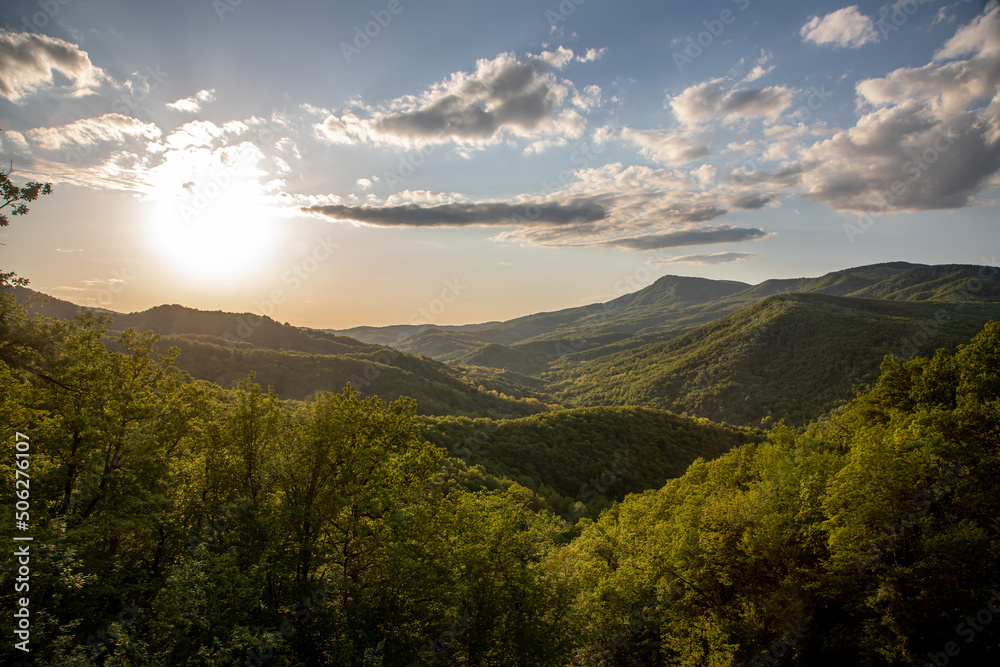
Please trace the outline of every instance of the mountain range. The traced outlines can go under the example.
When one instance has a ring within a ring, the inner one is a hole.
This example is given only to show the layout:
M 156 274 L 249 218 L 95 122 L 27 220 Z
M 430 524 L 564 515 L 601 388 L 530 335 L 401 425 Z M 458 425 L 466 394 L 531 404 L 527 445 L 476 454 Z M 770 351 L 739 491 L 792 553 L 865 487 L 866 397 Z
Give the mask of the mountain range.
M 529 415 L 558 407 L 639 406 L 708 417 L 716 421 L 755 426 L 781 420 L 802 425 L 838 407 L 875 379 L 885 354 L 908 357 L 967 342 L 989 319 L 1000 319 L 1000 288 L 994 267 L 967 265 L 927 265 L 897 262 L 852 268 L 813 278 L 775 279 L 756 284 L 667 275 L 640 290 L 603 303 L 529 315 L 507 321 L 454 326 L 407 325 L 329 330 L 299 328 L 251 313 L 204 312 L 172 304 L 136 313 L 110 313 L 112 331 L 132 327 L 161 334 L 161 346 L 181 348 L 177 366 L 198 378 L 229 386 L 252 371 L 283 398 L 303 399 L 319 390 L 339 390 L 345 384 L 389 400 L 405 395 L 415 397 L 422 415 Z M 81 308 L 55 298 L 38 304 L 32 291 L 21 288 L 19 298 L 43 314 L 70 318 Z

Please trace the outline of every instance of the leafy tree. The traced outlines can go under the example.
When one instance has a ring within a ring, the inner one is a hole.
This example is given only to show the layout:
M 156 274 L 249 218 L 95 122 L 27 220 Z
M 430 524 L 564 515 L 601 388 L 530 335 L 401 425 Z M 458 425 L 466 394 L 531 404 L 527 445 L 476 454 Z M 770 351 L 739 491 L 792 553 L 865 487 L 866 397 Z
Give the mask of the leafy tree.
M 26 203 L 34 201 L 41 195 L 51 194 L 52 190 L 51 184 L 30 181 L 19 188 L 9 177 L 13 171 L 12 165 L 7 171 L 0 170 L 0 211 L 10 206 L 9 213 L 13 217 L 27 214 L 29 210 Z M 28 280 L 22 277 L 17 277 L 14 272 L 6 272 L 0 271 L 0 288 L 10 286 L 18 285 L 22 286 L 27 284 Z M 9 225 L 8 213 L 0 213 L 0 227 L 5 227 Z

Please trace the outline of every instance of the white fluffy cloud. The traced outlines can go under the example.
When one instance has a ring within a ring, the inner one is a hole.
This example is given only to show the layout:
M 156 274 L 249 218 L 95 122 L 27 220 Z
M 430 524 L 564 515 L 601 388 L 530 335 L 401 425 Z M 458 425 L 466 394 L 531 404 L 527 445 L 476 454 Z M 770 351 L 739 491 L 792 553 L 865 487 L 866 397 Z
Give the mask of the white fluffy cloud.
M 856 85 L 860 103 L 869 109 L 852 128 L 842 131 L 802 152 L 802 180 L 809 196 L 843 211 L 910 211 L 968 206 L 1000 168 L 1000 7 L 993 5 L 992 9 L 963 27 L 936 53 L 933 61 L 922 67 L 898 69 L 882 78 L 863 81 Z
M 176 111 L 191 113 L 195 113 L 201 110 L 205 104 L 209 103 L 215 100 L 215 88 L 211 89 L 204 89 L 192 96 L 178 100 L 174 102 L 166 104 L 166 107 Z
M 79 120 L 62 126 L 29 130 L 26 135 L 40 148 L 46 150 L 57 150 L 73 145 L 84 147 L 91 146 L 101 142 L 123 143 L 129 138 L 137 138 L 152 141 L 158 139 L 162 133 L 154 123 L 145 123 L 134 118 L 115 113 L 110 113 L 98 117 Z
M 668 166 L 680 165 L 708 155 L 709 151 L 709 145 L 707 141 L 680 131 L 670 132 L 644 131 L 627 128 L 622 128 L 621 137 L 639 147 L 641 152 L 645 157 Z
M 103 70 L 93 65 L 87 53 L 75 45 L 56 38 L 38 34 L 12 32 L 0 30 L 0 95 L 12 101 L 20 103 L 29 95 L 41 89 L 53 87 L 57 84 L 53 73 L 58 73 L 70 80 L 73 86 L 72 94 L 76 96 L 90 94 L 109 78 Z
M 857 6 L 849 6 L 830 13 L 822 17 L 814 17 L 802 26 L 800 33 L 804 42 L 810 42 L 820 45 L 832 45 L 836 47 L 857 49 L 866 44 L 879 41 L 879 34 L 876 30 L 872 18 L 861 13 Z
M 216 140 L 223 136 L 225 132 L 224 127 L 220 127 L 209 121 L 199 121 L 195 120 L 184 124 L 169 134 L 165 140 L 165 144 L 171 149 L 181 149 L 189 147 L 211 147 Z
M 729 89 L 725 79 L 719 78 L 691 86 L 675 96 L 668 98 L 668 104 L 678 121 L 685 125 L 692 126 L 711 123 L 720 118 L 726 123 L 731 124 L 741 120 L 753 118 L 762 118 L 773 122 L 790 106 L 793 94 L 792 90 L 783 86 L 775 86 L 764 88 Z

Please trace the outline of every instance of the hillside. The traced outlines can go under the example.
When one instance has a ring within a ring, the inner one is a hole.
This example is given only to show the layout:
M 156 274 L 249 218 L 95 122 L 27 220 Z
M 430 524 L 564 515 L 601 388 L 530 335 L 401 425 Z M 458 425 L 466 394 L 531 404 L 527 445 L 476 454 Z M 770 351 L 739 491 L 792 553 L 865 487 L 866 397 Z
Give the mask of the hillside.
M 566 410 L 520 418 L 495 420 L 446 417 L 421 419 L 421 435 L 429 441 L 498 477 L 506 477 L 538 492 L 563 513 L 569 511 L 574 500 L 590 505 L 602 496 L 619 500 L 628 494 L 659 487 L 669 479 L 680 476 L 696 458 L 713 459 L 741 444 L 759 439 L 760 435 L 747 429 L 728 428 L 709 422 L 644 408 L 597 407 Z
M 417 399 L 421 414 L 487 416 L 498 411 L 522 415 L 547 411 L 552 406 L 638 405 L 746 425 L 758 425 L 780 419 L 800 425 L 837 407 L 872 381 L 885 354 L 912 356 L 921 351 L 904 340 L 920 339 L 922 328 L 933 331 L 933 345 L 953 346 L 966 341 L 989 319 L 1000 317 L 1000 283 L 978 278 L 982 267 L 959 265 L 928 266 L 898 262 L 846 269 L 817 278 L 769 280 L 754 286 L 739 282 L 665 276 L 644 289 L 603 304 L 532 315 L 505 322 L 449 327 L 356 328 L 349 332 L 374 340 L 394 340 L 391 348 L 332 332 L 299 328 L 249 313 L 206 312 L 168 304 L 137 313 L 111 313 L 114 331 L 131 327 L 163 335 L 162 350 L 174 344 L 183 350 L 176 364 L 194 377 L 230 387 L 251 372 L 283 398 L 303 399 L 318 391 L 337 391 L 347 384 L 389 401 L 406 394 Z M 79 310 L 75 305 L 55 300 L 34 308 L 67 318 Z M 30 300 L 31 290 L 20 290 L 20 299 Z M 943 308 L 945 321 L 934 322 Z
M 344 336 L 278 323 L 270 318 L 247 313 L 241 314 L 198 310 L 175 305 L 165 305 L 134 313 L 103 312 L 111 319 L 109 333 L 119 332 L 129 328 L 156 333 L 161 337 L 158 348 L 163 355 L 174 345 L 181 351 L 174 365 L 194 378 L 231 388 L 252 372 L 264 387 L 273 387 L 279 398 L 303 400 L 320 391 L 340 391 L 349 383 L 366 396 L 377 396 L 389 402 L 405 395 L 417 399 L 420 414 L 480 416 L 500 411 L 524 416 L 549 409 L 545 405 L 555 402 L 550 396 L 507 381 L 501 393 L 466 379 L 462 371 L 423 357 L 418 357 Z M 24 289 L 17 290 L 17 298 L 35 312 L 64 319 L 75 317 L 80 307 Z
M 543 377 L 552 393 L 566 405 L 642 405 L 739 424 L 758 425 L 784 419 L 792 424 L 803 424 L 844 403 L 876 378 L 884 355 L 893 354 L 907 357 L 966 342 L 991 319 L 1000 319 L 1000 304 L 889 301 L 797 293 L 772 297 L 667 341 L 632 340 L 560 358 Z
M 320 391 L 340 391 L 349 383 L 365 396 L 377 396 L 388 402 L 406 395 L 417 400 L 419 414 L 440 415 L 485 415 L 500 411 L 524 416 L 546 410 L 545 403 L 553 403 L 555 399 L 508 382 L 504 396 L 477 389 L 476 385 L 464 380 L 460 371 L 426 358 L 413 356 L 386 348 L 369 345 L 345 354 L 312 354 L 291 350 L 260 348 L 245 343 L 231 348 L 221 344 L 220 340 L 204 336 L 169 334 L 161 337 L 159 348 L 162 354 L 174 345 L 181 350 L 175 365 L 197 379 L 209 381 L 227 388 L 235 387 L 238 381 L 253 372 L 261 385 L 273 388 L 280 398 L 303 400 Z M 522 399 L 533 398 L 530 404 Z
M 567 340 L 572 342 L 573 352 L 592 347 L 591 338 L 604 335 L 639 335 L 691 329 L 774 295 L 798 292 L 905 301 L 946 301 L 960 293 L 975 301 L 1000 302 L 1000 285 L 994 280 L 983 282 L 977 277 L 980 267 L 969 265 L 928 265 L 894 262 L 847 269 L 816 278 L 766 280 L 758 285 L 669 275 L 640 290 L 600 304 L 526 316 L 503 322 L 451 327 L 365 327 L 333 332 L 371 342 L 378 342 L 450 363 L 467 363 L 466 356 L 474 353 L 476 345 L 500 344 L 510 346 L 527 342 Z M 981 288 L 970 294 L 967 286 L 975 283 Z

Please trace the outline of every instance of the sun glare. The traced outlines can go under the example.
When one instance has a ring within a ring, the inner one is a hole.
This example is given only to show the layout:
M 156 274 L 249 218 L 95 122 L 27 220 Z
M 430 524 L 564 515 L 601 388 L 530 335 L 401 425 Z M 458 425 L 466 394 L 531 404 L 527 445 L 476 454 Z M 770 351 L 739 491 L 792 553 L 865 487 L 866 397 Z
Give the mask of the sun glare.
M 151 198 L 150 239 L 158 251 L 182 274 L 198 279 L 210 279 L 216 282 L 242 278 L 254 272 L 266 258 L 275 239 L 280 217 L 263 186 L 254 175 L 234 175 L 229 178 L 205 179 L 184 182 L 179 188 L 174 180 L 172 196 L 156 196 Z M 163 182 L 158 190 L 161 195 L 168 184 Z

